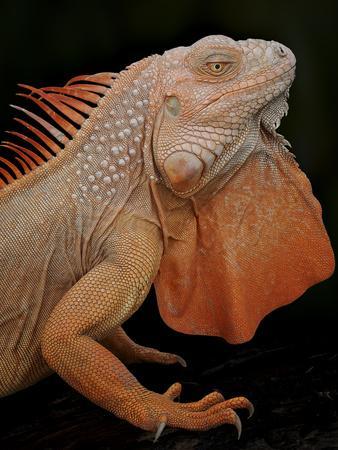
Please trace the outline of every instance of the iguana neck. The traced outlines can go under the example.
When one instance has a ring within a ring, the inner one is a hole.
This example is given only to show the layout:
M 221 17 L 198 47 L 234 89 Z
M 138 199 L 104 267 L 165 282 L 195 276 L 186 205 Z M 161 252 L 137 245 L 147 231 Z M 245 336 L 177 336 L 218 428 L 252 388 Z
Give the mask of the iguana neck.
M 71 199 L 77 205 L 90 205 L 91 209 L 101 209 L 100 206 L 123 206 L 128 196 L 145 176 L 143 154 L 142 150 L 148 125 L 150 105 L 149 99 L 154 85 L 156 76 L 153 62 L 156 56 L 141 61 L 118 75 L 116 80 L 82 127 L 71 143 L 64 149 L 64 158 L 60 156 L 59 165 L 63 165 L 64 181 Z M 67 161 L 60 161 L 66 157 Z

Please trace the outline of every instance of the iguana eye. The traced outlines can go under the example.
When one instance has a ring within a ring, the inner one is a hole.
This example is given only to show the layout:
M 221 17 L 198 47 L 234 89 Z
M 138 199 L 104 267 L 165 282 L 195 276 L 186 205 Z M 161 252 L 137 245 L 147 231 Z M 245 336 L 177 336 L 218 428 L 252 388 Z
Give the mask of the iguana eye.
M 242 51 L 240 51 L 236 48 L 229 47 L 225 48 L 214 48 L 201 49 L 196 49 L 187 55 L 186 59 L 186 63 L 188 67 L 201 76 L 201 80 L 208 82 L 218 82 L 224 79 L 228 79 L 238 73 L 242 60 Z
M 225 73 L 225 72 L 228 68 L 230 64 L 231 63 L 225 62 L 210 62 L 206 64 L 210 72 L 211 72 L 216 75 L 219 75 Z

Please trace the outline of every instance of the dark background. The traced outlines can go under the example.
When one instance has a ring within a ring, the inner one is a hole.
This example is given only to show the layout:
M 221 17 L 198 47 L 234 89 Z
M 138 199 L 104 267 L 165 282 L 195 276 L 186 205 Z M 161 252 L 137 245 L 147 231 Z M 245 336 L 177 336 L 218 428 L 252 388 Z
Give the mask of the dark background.
M 152 366 L 134 367 L 133 371 L 146 386 L 161 392 L 173 381 L 182 381 L 184 386 L 183 400 L 195 399 L 217 387 L 227 396 L 245 394 L 255 401 L 258 414 L 247 424 L 243 413 L 244 436 L 238 444 L 230 427 L 225 427 L 205 433 L 166 432 L 157 446 L 152 446 L 145 434 L 115 419 L 80 397 L 55 376 L 23 392 L 1 400 L 0 411 L 4 415 L 0 432 L 0 444 L 5 448 L 196 448 L 290 448 L 338 449 L 337 398 L 337 348 L 338 328 L 337 275 L 312 288 L 296 302 L 273 313 L 263 321 L 256 336 L 250 343 L 239 346 L 230 346 L 220 339 L 184 336 L 169 330 L 159 318 L 153 292 L 142 308 L 127 324 L 128 333 L 138 342 L 181 354 L 189 361 L 188 369 Z M 125 2 L 103 1 L 1 1 L 0 5 L 0 93 L 0 130 L 13 129 L 12 114 L 7 104 L 19 102 L 15 95 L 19 82 L 37 86 L 62 85 L 74 75 L 107 71 L 119 71 L 129 64 L 146 56 L 177 46 L 188 45 L 209 34 L 225 34 L 235 39 L 256 38 L 279 41 L 291 48 L 297 57 L 297 75 L 291 91 L 289 116 L 283 119 L 280 131 L 290 141 L 299 163 L 312 182 L 314 193 L 322 204 L 324 220 L 334 248 L 338 247 L 337 106 L 337 62 L 338 58 L 336 1 L 309 2 L 233 1 L 210 0 L 202 2 L 172 0 L 168 2 L 132 1 Z

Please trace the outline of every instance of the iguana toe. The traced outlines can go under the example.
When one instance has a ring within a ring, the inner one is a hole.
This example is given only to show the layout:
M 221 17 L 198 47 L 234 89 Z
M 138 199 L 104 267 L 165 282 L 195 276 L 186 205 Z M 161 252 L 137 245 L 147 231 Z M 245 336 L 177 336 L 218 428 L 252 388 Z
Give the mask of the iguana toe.
M 146 362 L 164 364 L 166 365 L 178 363 L 183 367 L 187 367 L 186 361 L 180 356 L 175 354 L 163 352 L 153 348 L 144 347 L 138 345 L 134 350 L 134 354 L 135 362 Z
M 176 382 L 177 383 L 172 384 L 163 395 L 167 397 L 172 400 L 179 398 L 180 394 L 181 394 L 182 386 L 180 383 Z

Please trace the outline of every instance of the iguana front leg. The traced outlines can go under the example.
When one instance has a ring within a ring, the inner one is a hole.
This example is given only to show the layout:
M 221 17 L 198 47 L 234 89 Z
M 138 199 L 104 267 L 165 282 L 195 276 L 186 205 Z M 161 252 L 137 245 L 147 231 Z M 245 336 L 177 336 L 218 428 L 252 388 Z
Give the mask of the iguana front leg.
M 249 403 L 245 398 L 233 405 L 225 401 L 221 395 L 213 394 L 198 402 L 182 404 L 172 401 L 177 393 L 177 384 L 162 395 L 145 389 L 127 369 L 120 360 L 97 341 L 105 336 L 109 331 L 124 322 L 137 308 L 145 298 L 157 270 L 162 251 L 158 244 L 158 238 L 150 240 L 149 236 L 134 238 L 129 243 L 124 240 L 123 247 L 114 253 L 114 261 L 108 257 L 90 271 L 73 286 L 55 308 L 47 322 L 43 335 L 42 344 L 43 355 L 50 367 L 72 386 L 93 402 L 144 430 L 161 430 L 165 424 L 170 426 L 194 430 L 205 430 L 225 423 L 234 424 L 240 430 L 240 420 L 231 407 L 248 407 Z
M 102 341 L 103 345 L 122 361 L 126 364 L 146 362 L 164 364 L 171 364 L 178 363 L 185 367 L 187 366 L 186 361 L 178 355 L 159 351 L 159 350 L 152 348 L 142 346 L 134 342 L 125 332 L 121 327 L 117 327 L 111 334 Z

